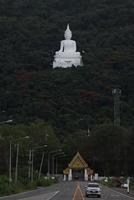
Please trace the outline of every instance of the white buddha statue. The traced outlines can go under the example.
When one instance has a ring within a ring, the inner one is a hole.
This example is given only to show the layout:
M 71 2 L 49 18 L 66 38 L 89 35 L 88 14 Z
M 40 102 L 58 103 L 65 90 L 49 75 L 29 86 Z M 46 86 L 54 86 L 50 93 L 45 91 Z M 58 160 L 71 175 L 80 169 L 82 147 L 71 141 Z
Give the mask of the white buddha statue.
M 72 36 L 72 33 L 69 27 L 69 25 L 67 25 L 67 28 L 64 35 L 66 39 L 61 41 L 60 50 L 56 52 L 54 57 L 53 68 L 59 67 L 68 68 L 66 67 L 78 66 L 82 66 L 82 55 L 81 57 L 80 52 L 76 52 L 77 48 L 76 46 L 76 42 L 73 40 L 71 40 Z

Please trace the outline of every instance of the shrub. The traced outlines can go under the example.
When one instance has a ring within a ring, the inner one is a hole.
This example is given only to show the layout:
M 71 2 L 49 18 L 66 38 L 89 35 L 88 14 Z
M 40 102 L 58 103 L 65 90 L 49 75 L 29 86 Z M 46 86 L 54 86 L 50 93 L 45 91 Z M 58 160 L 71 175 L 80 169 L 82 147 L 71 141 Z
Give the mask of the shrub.
M 13 183 L 9 184 L 9 182 L 8 177 L 4 176 L 0 176 L 0 196 L 8 195 L 22 192 L 28 190 L 32 190 L 37 188 L 37 186 L 49 186 L 57 182 L 58 181 L 54 178 L 50 178 L 41 176 L 41 178 L 39 179 L 36 178 L 36 180 L 32 182 L 31 182 L 26 178 L 22 177 L 18 177 L 18 183 L 16 184 Z
M 57 182 L 57 181 L 54 177 L 54 179 L 50 177 L 51 178 L 45 177 L 41 176 L 43 177 L 39 177 L 41 178 L 37 180 L 37 185 L 40 186 L 49 186 Z
M 121 182 L 119 178 L 111 177 L 113 178 L 110 177 L 108 178 L 103 180 L 102 183 L 104 185 L 110 187 L 120 187 L 121 186 Z M 106 182 L 106 180 L 107 180 L 107 181 Z
M 4 176 L 0 176 L 0 194 L 1 196 L 6 195 L 11 193 L 12 188 L 9 184 L 9 182 L 8 177 Z

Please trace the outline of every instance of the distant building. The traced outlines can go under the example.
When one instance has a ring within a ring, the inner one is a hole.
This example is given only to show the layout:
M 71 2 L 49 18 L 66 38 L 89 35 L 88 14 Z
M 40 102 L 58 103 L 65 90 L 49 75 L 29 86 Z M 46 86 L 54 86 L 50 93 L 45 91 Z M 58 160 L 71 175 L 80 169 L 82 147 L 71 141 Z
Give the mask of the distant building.
M 89 180 L 91 175 L 93 174 L 93 170 L 88 167 L 88 165 L 82 157 L 78 151 L 77 153 L 72 160 L 68 165 L 68 167 L 63 171 L 64 177 L 64 181 L 68 180 L 69 181 L 73 180 L 75 179 L 88 181 Z

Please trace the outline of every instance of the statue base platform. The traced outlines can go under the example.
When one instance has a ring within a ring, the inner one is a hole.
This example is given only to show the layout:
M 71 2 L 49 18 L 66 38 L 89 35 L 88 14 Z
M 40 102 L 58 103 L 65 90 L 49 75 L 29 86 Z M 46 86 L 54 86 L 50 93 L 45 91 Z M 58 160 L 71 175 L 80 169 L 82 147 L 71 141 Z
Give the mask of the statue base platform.
M 81 57 L 80 52 L 56 52 L 55 56 L 54 57 L 53 68 L 62 67 L 62 68 L 66 68 L 74 66 L 76 67 L 79 66 L 83 66 L 82 59 L 82 55 Z

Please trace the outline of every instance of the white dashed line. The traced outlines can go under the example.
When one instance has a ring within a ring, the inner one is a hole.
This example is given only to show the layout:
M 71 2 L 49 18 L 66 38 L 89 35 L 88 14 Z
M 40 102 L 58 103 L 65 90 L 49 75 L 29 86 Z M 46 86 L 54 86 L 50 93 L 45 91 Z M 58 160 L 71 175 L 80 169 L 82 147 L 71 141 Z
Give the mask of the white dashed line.
M 50 200 L 57 195 L 60 191 L 56 191 L 52 196 L 45 200 Z

